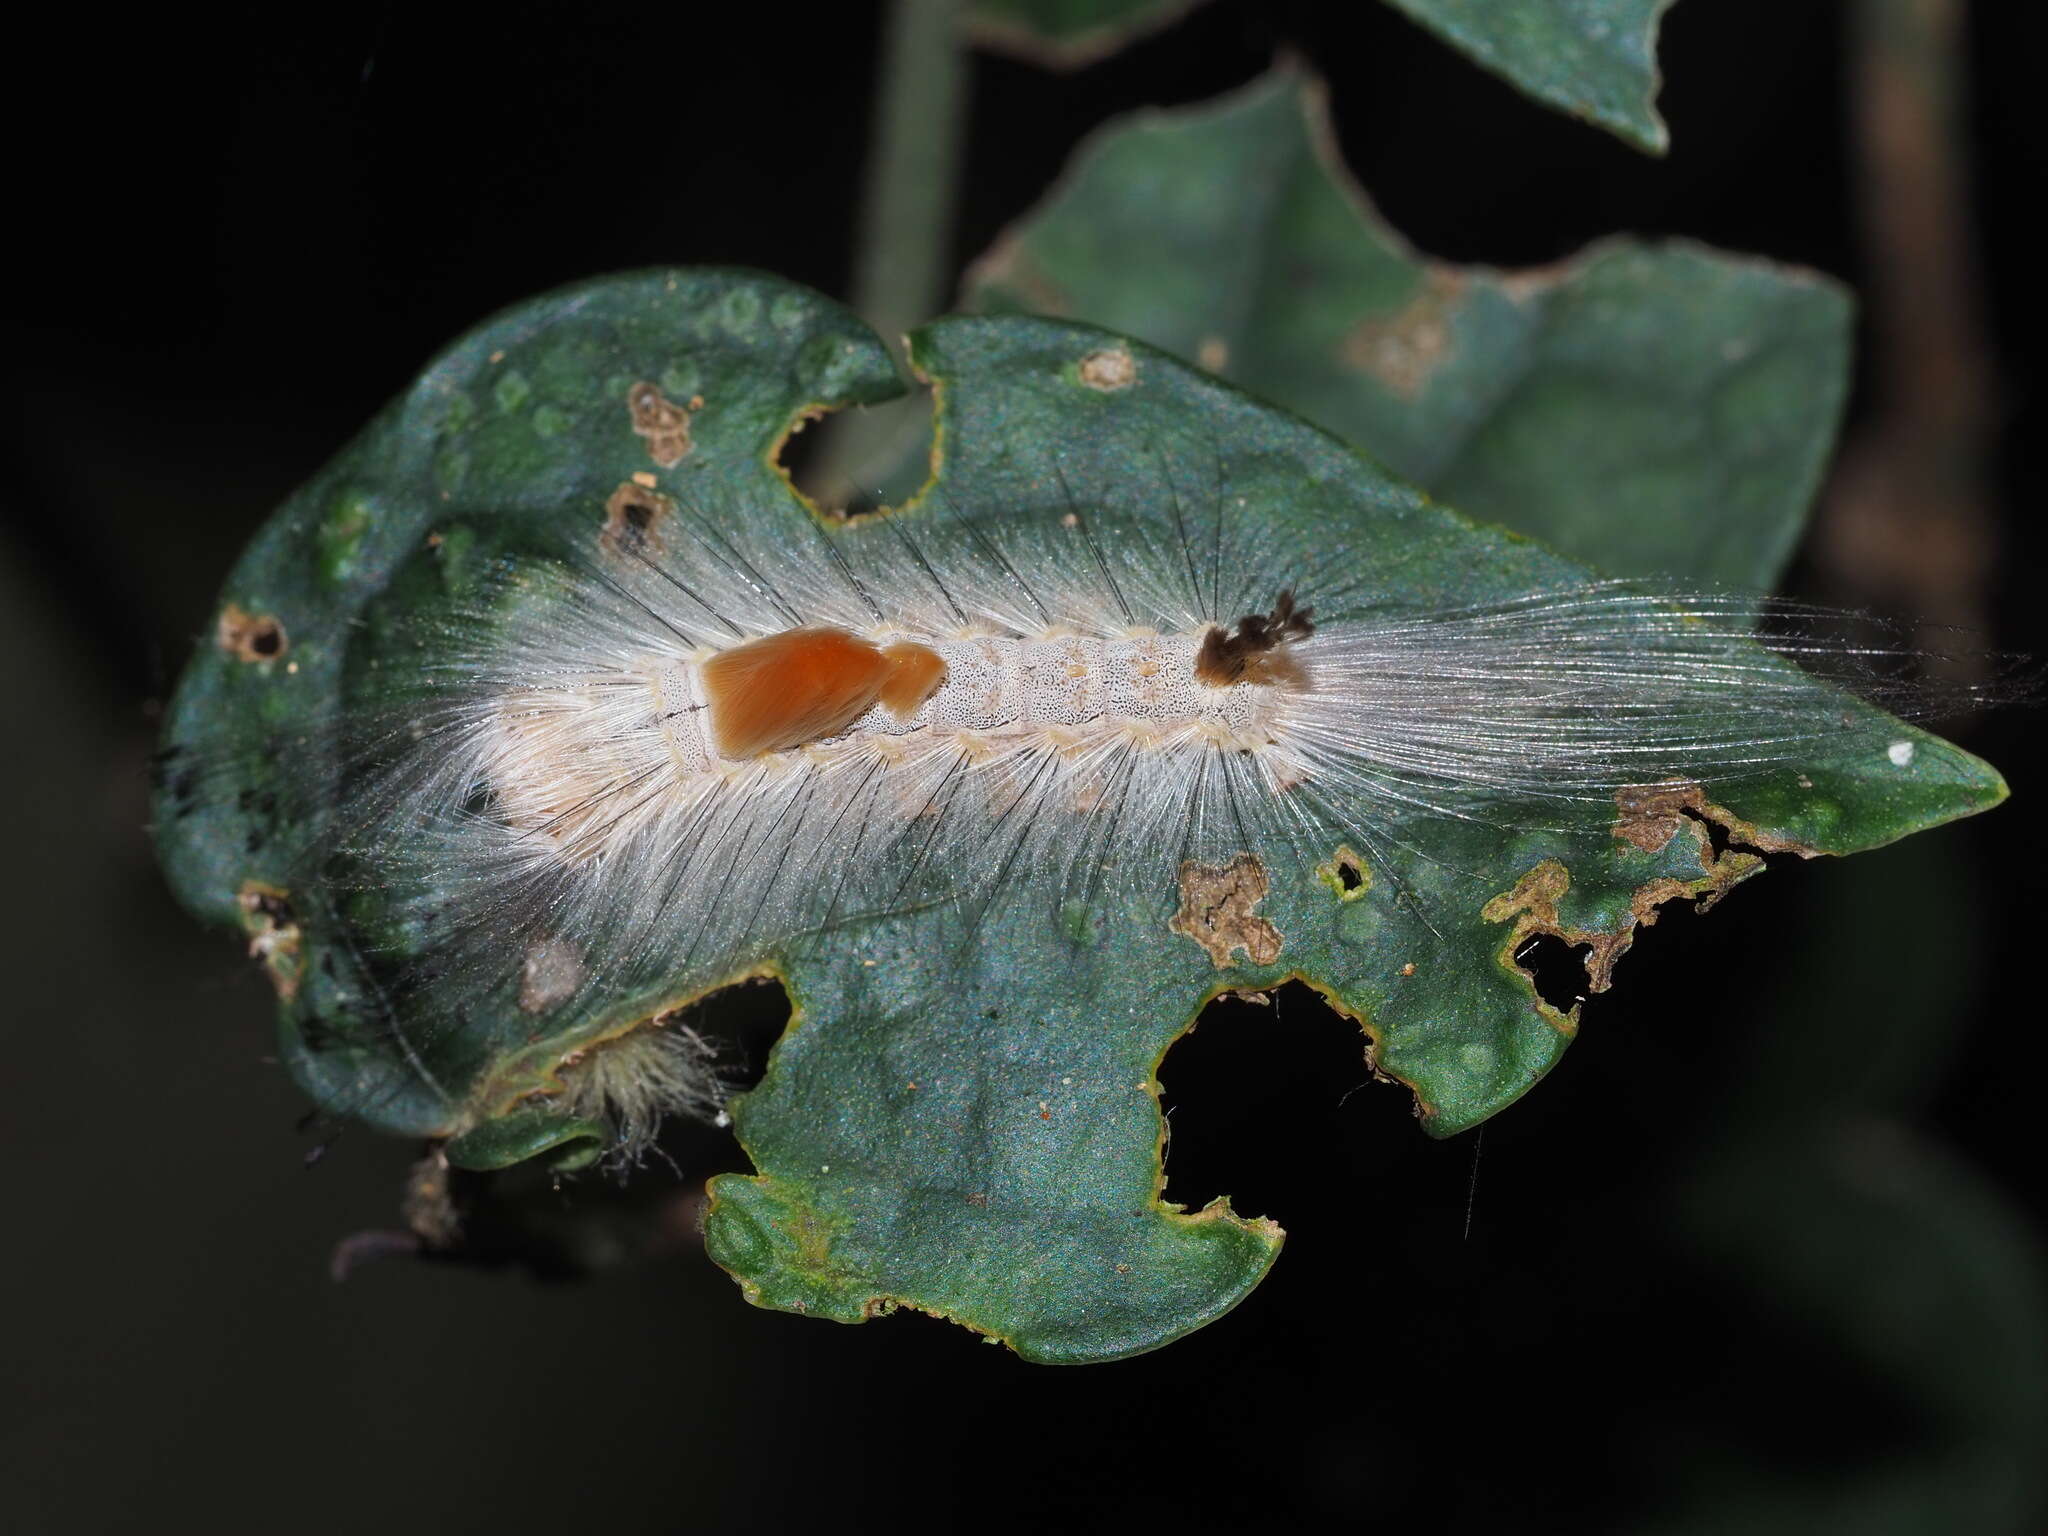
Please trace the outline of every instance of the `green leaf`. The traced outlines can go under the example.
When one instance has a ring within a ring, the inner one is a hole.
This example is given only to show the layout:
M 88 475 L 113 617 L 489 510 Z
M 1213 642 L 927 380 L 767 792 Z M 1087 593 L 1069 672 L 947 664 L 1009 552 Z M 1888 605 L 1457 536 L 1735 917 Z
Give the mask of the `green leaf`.
M 1055 69 L 1075 69 L 1100 61 L 1138 39 L 1169 27 L 1204 0 L 969 0 L 962 22 L 977 47 L 1012 55 Z
M 1563 265 L 1516 274 L 1426 261 L 1386 227 L 1338 162 L 1319 84 L 1283 69 L 1237 94 L 1194 109 L 1140 113 L 1112 124 L 1082 148 L 1048 199 L 1009 230 L 969 273 L 967 302 L 986 312 L 1028 311 L 1089 320 L 1162 346 L 1341 434 L 1399 474 L 1463 511 L 1531 534 L 1608 572 L 1769 589 L 1789 558 L 1828 456 L 1847 386 L 1852 308 L 1840 287 L 1820 276 L 1685 245 L 1610 241 Z
M 1734 1531 L 1769 1534 L 2038 1530 L 2043 1483 L 2038 1448 L 2048 1421 L 2048 1399 L 2032 1366 L 2048 1343 L 2040 1253 L 2023 1211 L 1954 1154 L 1886 1118 L 1814 1114 L 1809 1104 L 1770 1127 L 1751 1126 L 1703 1155 L 1700 1168 L 1658 1219 L 1710 1264 L 1724 1315 L 1741 1317 L 1748 1331 L 1800 1340 L 1802 1354 L 1845 1376 L 1912 1429 L 1911 1439 L 1860 1443 L 1844 1433 L 1839 1456 L 1810 1460 L 1703 1431 L 1692 1442 L 1700 1453 L 1668 1460 L 1662 1507 L 1686 1512 L 1653 1527 L 1662 1536 Z
M 1534 99 L 1601 126 L 1643 151 L 1661 155 L 1668 149 L 1668 132 L 1654 106 L 1660 83 L 1655 59 L 1658 24 L 1672 0 L 1422 0 L 1386 1 Z
M 1907 744 L 1717 783 L 1714 803 L 1657 813 L 1612 807 L 1490 822 L 1422 818 L 1382 806 L 1393 866 L 1346 849 L 1346 826 L 1305 799 L 1301 814 L 1330 857 L 1305 864 L 1290 841 L 1259 831 L 1228 868 L 1161 862 L 1158 886 L 1062 907 L 1056 873 L 1018 865 L 965 942 L 957 909 L 932 906 L 802 935 L 763 933 L 756 970 L 780 975 L 797 1008 L 760 1084 L 733 1106 L 756 1175 L 716 1180 L 706 1244 L 760 1303 L 852 1322 L 903 1305 L 950 1316 L 1042 1361 L 1106 1359 L 1154 1347 L 1219 1315 L 1250 1290 L 1274 1258 L 1278 1229 L 1219 1205 L 1191 1214 L 1163 1204 L 1157 1064 L 1211 995 L 1302 977 L 1359 1021 L 1370 1061 L 1413 1087 L 1432 1134 L 1474 1125 L 1524 1092 L 1560 1057 L 1577 1020 L 1540 1003 L 1514 954 L 1538 932 L 1587 945 L 1603 976 L 1658 900 L 1717 896 L 1762 866 L 1743 848 L 1716 848 L 1711 822 L 1746 846 L 1851 853 L 1996 803 L 2005 789 L 1991 769 L 1942 741 L 1840 699 L 1849 739 Z M 433 911 L 442 889 L 330 891 L 291 854 L 335 779 L 331 725 L 344 705 L 393 695 L 403 621 L 476 602 L 559 605 L 558 584 L 481 582 L 493 566 L 524 568 L 589 539 L 628 484 L 749 521 L 754 548 L 812 551 L 821 532 L 774 462 L 788 430 L 815 409 L 881 398 L 898 387 L 886 351 L 839 306 L 762 275 L 682 270 L 604 279 L 530 301 L 463 338 L 264 528 L 229 579 L 218 642 L 201 647 L 170 708 L 157 819 L 164 865 L 189 906 L 244 933 L 280 990 L 285 1060 L 317 1101 L 395 1131 L 451 1137 L 450 1161 L 493 1167 L 525 1155 L 574 1163 L 591 1152 L 588 1121 L 536 1122 L 565 1070 L 688 1001 L 681 977 L 547 1007 L 481 990 L 461 1008 L 423 1016 L 435 993 L 406 986 L 408 957 L 435 953 L 405 914 Z M 937 389 L 940 466 L 926 506 L 1058 518 L 1084 493 L 1170 536 L 1183 494 L 1228 497 L 1230 514 L 1275 549 L 1338 550 L 1369 601 L 1485 601 L 1586 579 L 1584 566 L 1439 507 L 1320 430 L 1144 345 L 1071 323 L 1015 317 L 941 320 L 912 338 L 912 359 Z M 836 540 L 892 539 L 886 518 L 824 528 Z M 219 753 L 254 728 L 268 732 L 259 751 Z M 365 1022 L 364 999 L 378 995 L 393 1015 Z

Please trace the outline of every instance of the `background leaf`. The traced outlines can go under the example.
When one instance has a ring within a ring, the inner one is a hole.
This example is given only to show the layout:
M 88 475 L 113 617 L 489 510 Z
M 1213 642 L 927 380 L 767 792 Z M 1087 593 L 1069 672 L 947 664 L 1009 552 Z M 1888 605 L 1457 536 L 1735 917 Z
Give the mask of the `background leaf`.
M 1174 24 L 1204 0 L 972 0 L 964 9 L 963 24 L 973 42 L 984 49 L 1009 54 L 1055 69 L 1073 69 L 1097 62 L 1136 40 Z
M 1853 1446 L 1848 1460 L 1859 1476 L 1824 1475 L 1740 1443 L 1707 1444 L 1674 1466 L 1667 1507 L 1687 1511 L 1649 1527 L 1665 1536 L 1722 1531 L 1860 1533 L 2022 1529 L 2036 1501 L 2038 1448 L 2048 1409 L 2038 1374 L 2011 1369 L 2014 1359 L 2038 1360 L 2045 1344 L 2042 1264 L 2018 1213 L 1994 1185 L 1957 1156 L 1889 1120 L 1807 1114 L 1730 1134 L 1681 1188 L 1661 1222 L 1712 1272 L 1718 1293 L 1743 1310 L 1743 1328 L 1799 1340 L 1830 1363 L 1824 1380 L 1844 1380 L 1916 1427 L 1906 1444 Z M 1814 1385 L 1787 1371 L 1784 1389 L 1812 1397 L 1816 1416 L 1836 1408 Z
M 1058 186 L 971 269 L 964 296 L 973 307 L 1085 318 L 1160 345 L 1340 433 L 1393 470 L 1467 513 L 1524 531 L 1607 571 L 1768 589 L 1783 571 L 1826 463 L 1846 391 L 1852 314 L 1847 295 L 1826 277 L 1692 247 L 1612 240 L 1563 265 L 1514 274 L 1427 261 L 1390 231 L 1338 163 L 1318 83 L 1281 70 L 1230 97 L 1187 110 L 1142 113 L 1111 123 L 1078 152 Z
M 1672 0 L 1406 0 L 1386 1 L 1533 98 L 1601 126 L 1646 152 L 1662 155 L 1668 147 L 1668 130 L 1654 107 L 1660 82 L 1656 61 L 1657 26 Z

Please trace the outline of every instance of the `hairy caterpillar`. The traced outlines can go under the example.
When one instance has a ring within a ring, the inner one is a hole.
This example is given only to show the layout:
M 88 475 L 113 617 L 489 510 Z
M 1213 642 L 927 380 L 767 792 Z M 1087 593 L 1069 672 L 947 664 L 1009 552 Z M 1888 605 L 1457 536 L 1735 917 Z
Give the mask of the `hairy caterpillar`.
M 456 1135 L 522 1101 L 605 1123 L 615 1158 L 636 1158 L 663 1112 L 711 1112 L 719 1086 L 699 1043 L 650 1016 L 650 999 L 686 999 L 880 913 L 931 912 L 930 945 L 965 953 L 997 902 L 1032 903 L 1052 932 L 1065 915 L 1115 909 L 1165 932 L 1194 871 L 1232 871 L 1257 851 L 1261 879 L 1303 879 L 1346 847 L 1381 880 L 1372 892 L 1436 935 L 1481 924 L 1499 873 L 1468 868 L 1451 829 L 1476 825 L 1614 844 L 1618 802 L 1657 788 L 1698 795 L 1770 775 L 1891 773 L 1931 741 L 1840 690 L 1843 680 L 1910 714 L 1932 697 L 1871 667 L 1892 652 L 1825 638 L 1827 614 L 1749 597 L 1611 583 L 1500 536 L 1472 534 L 1477 600 L 1460 592 L 1433 544 L 1453 522 L 1415 499 L 1387 501 L 1370 545 L 1342 518 L 1273 523 L 1275 496 L 1309 508 L 1338 466 L 1153 433 L 1132 453 L 1010 450 L 1000 479 L 938 482 L 915 509 L 842 522 L 767 503 L 776 487 L 613 471 L 609 494 L 578 499 L 551 539 L 498 549 L 452 514 L 394 546 L 384 596 L 328 636 L 223 618 L 220 647 L 271 685 L 325 640 L 341 703 L 315 723 L 265 740 L 293 763 L 268 824 L 292 830 L 275 880 L 236 882 L 236 901 L 303 1038 L 298 1068 L 324 1100 L 399 1128 Z M 186 707 L 168 730 L 162 816 L 205 819 L 193 761 L 224 748 Z M 618 424 L 688 466 L 692 416 L 636 382 Z M 1248 925 L 1247 965 L 1272 961 Z

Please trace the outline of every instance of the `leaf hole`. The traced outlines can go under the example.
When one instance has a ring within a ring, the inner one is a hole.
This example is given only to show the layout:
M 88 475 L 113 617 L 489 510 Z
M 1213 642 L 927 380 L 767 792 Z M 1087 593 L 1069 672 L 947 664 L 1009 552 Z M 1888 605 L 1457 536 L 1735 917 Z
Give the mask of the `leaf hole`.
M 629 554 L 659 553 L 665 542 L 665 533 L 677 510 L 677 502 L 636 477 L 620 484 L 607 499 L 602 539 L 608 549 Z
M 1539 999 L 1558 1013 L 1568 1014 L 1586 1000 L 1591 990 L 1588 963 L 1594 947 L 1586 943 L 1573 944 L 1552 933 L 1534 932 L 1525 937 L 1513 952 L 1513 963 L 1529 976 Z
M 935 441 L 935 399 L 927 387 L 881 404 L 800 418 L 780 443 L 773 460 L 786 479 L 812 506 L 829 515 L 852 516 L 902 504 L 913 498 L 932 476 Z
M 1361 898 L 1372 888 L 1372 874 L 1359 855 L 1347 845 L 1339 847 L 1329 860 L 1315 867 L 1317 875 L 1337 896 L 1340 901 L 1350 902 Z
M 219 647 L 245 662 L 270 662 L 283 655 L 287 646 L 285 632 L 279 620 L 272 615 L 252 613 L 231 602 L 221 611 L 216 632 L 216 642 Z
M 1212 1001 L 1163 1058 L 1158 1074 L 1168 1134 L 1165 1200 L 1196 1210 L 1222 1195 L 1241 1216 L 1276 1215 L 1285 1222 L 1328 1200 L 1357 1199 L 1356 1173 L 1391 1147 L 1417 1139 L 1410 1095 L 1389 1079 L 1376 1080 L 1363 1030 L 1311 987 L 1293 980 L 1253 1000 L 1227 994 Z

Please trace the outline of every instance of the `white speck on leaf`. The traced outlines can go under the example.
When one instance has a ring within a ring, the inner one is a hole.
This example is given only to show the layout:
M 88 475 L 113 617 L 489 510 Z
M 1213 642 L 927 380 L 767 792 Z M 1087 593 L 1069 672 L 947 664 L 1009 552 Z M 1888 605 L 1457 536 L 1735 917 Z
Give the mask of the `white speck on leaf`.
M 1886 754 L 1890 762 L 1897 767 L 1904 768 L 1912 763 L 1915 753 L 1915 744 L 1909 740 L 1898 740 L 1888 746 Z

